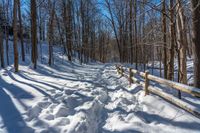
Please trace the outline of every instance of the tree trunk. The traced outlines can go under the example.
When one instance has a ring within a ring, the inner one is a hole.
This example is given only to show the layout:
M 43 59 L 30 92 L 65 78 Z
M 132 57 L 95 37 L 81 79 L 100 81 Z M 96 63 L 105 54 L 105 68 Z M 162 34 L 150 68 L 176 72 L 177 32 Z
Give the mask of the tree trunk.
M 9 65 L 9 46 L 8 42 L 9 36 L 8 23 L 5 28 L 6 28 L 5 32 L 6 30 L 6 53 L 7 65 Z M 8 0 L 8 2 L 6 8 L 6 19 L 9 20 L 9 9 L 10 1 Z
M 199 0 L 191 0 L 192 8 L 192 16 L 193 32 L 193 37 L 192 42 L 193 46 L 194 60 L 194 85 L 195 87 L 199 87 L 200 89 L 200 9 Z
M 166 4 L 165 0 L 163 0 L 162 15 L 162 24 L 163 36 L 163 40 L 164 46 L 163 47 L 164 51 L 163 56 L 164 72 L 164 78 L 167 79 L 168 68 L 167 67 L 167 38 L 166 34 L 167 30 L 166 23 Z
M 49 59 L 48 63 L 50 67 L 52 65 L 52 61 L 53 49 L 53 42 L 54 30 L 53 32 L 54 28 L 54 24 L 53 26 L 55 13 L 54 6 L 53 9 L 52 8 L 51 13 L 49 21 L 49 40 L 48 38 L 49 42 Z
M 173 80 L 174 76 L 174 55 L 175 39 L 175 27 L 174 23 L 175 25 L 174 20 L 174 0 L 170 0 L 170 52 L 168 66 L 168 78 L 169 80 Z
M 179 47 L 180 53 L 179 51 L 180 59 L 180 64 L 179 81 L 180 83 L 187 84 L 187 69 L 186 64 L 187 58 L 186 54 L 187 42 L 187 33 L 185 27 L 186 29 L 185 19 L 184 10 L 183 8 L 180 0 L 177 0 L 178 15 L 177 16 L 177 24 L 178 40 L 177 42 L 180 48 Z
M 36 69 L 37 65 L 37 28 L 36 13 L 36 0 L 31 0 L 31 34 L 32 50 L 32 58 L 33 68 Z
M 114 33 L 116 40 L 117 44 L 119 53 L 120 61 L 122 60 L 121 57 L 122 55 L 122 51 L 120 47 L 120 42 L 117 34 L 117 30 L 115 24 L 116 26 L 114 19 L 113 12 L 112 14 L 111 6 L 108 0 L 106 0 L 107 8 L 108 6 L 109 13 L 111 17 L 111 22 L 114 32 Z
M 66 44 L 67 52 L 68 60 L 71 61 L 72 61 L 72 16 L 71 12 L 72 6 L 71 8 L 72 4 L 72 1 L 70 0 L 66 0 L 68 1 L 63 1 L 63 4 L 64 8 L 63 6 L 64 12 L 64 18 L 65 24 L 64 22 L 65 28 Z
M 1 67 L 4 68 L 5 67 L 4 60 L 4 50 L 3 37 L 3 32 L 0 26 L 0 55 L 1 63 Z
M 135 50 L 135 62 L 136 70 L 138 70 L 138 50 L 137 41 L 138 43 L 137 38 L 137 19 L 136 21 L 137 15 L 137 0 L 135 0 L 134 3 L 134 17 L 135 15 L 134 20 L 134 24 L 135 30 L 134 28 L 135 32 L 135 47 L 136 45 Z
M 25 61 L 25 57 L 24 48 L 23 33 L 22 21 L 21 16 L 21 6 L 20 2 L 21 4 L 20 0 L 18 0 L 18 11 L 19 25 L 20 38 L 21 44 L 21 51 L 22 61 Z
M 131 49 L 130 47 L 130 61 L 132 65 L 133 62 L 133 32 L 132 23 L 133 17 L 132 19 L 133 15 L 133 9 L 132 11 L 133 7 L 133 0 L 130 0 L 129 7 L 130 5 L 130 18 L 129 22 L 130 20 L 129 25 L 129 31 L 130 45 Z
M 14 19 L 13 22 L 13 26 L 14 40 L 13 44 L 14 42 L 14 64 L 15 72 L 18 72 L 18 54 L 17 39 L 17 6 L 18 0 L 14 0 L 13 15 Z

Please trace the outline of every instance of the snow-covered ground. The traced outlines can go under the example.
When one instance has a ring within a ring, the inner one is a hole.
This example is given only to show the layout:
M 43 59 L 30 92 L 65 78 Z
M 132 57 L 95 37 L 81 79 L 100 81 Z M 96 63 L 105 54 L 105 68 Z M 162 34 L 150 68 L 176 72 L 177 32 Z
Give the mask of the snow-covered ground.
M 126 79 L 118 75 L 113 64 L 102 64 L 98 63 L 85 65 L 81 65 L 77 63 L 70 63 L 66 61 L 63 62 L 59 53 L 55 53 L 56 56 L 55 65 L 50 67 L 45 64 L 38 64 L 37 70 L 32 70 L 28 63 L 23 63 L 20 67 L 20 73 L 13 73 L 13 67 L 9 66 L 5 69 L 0 69 L 0 133 L 68 133 L 135 133 L 139 132 L 152 133 L 158 132 L 167 133 L 175 132 L 180 133 L 199 133 L 200 131 L 200 119 L 199 119 L 169 103 L 157 96 L 151 94 L 145 97 L 141 86 L 135 85 L 129 86 Z M 44 52 L 44 63 L 46 57 Z
M 153 64 L 153 62 L 149 62 L 148 64 L 148 68 L 151 74 L 158 76 L 164 77 L 164 70 L 163 66 L 164 68 L 163 64 L 160 65 L 160 62 L 159 61 L 155 61 Z M 194 67 L 193 60 L 192 58 L 187 57 L 187 65 L 186 63 L 187 71 L 187 81 L 189 85 L 193 85 L 193 71 Z M 174 81 L 178 81 L 178 61 L 179 60 L 175 59 L 174 66 Z M 161 71 L 160 71 L 160 67 L 161 65 Z M 141 65 L 140 68 L 142 68 Z M 160 72 L 162 73 L 160 75 Z

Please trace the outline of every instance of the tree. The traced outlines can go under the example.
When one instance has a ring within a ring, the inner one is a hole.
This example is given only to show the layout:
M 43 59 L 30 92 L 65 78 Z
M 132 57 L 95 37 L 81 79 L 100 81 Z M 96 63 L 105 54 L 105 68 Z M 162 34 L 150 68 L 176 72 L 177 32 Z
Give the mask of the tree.
M 109 1 L 110 0 L 105 0 L 107 8 L 108 8 L 109 13 L 111 17 L 111 19 L 108 19 L 111 21 L 112 27 L 114 31 L 114 33 L 116 40 L 118 48 L 120 59 L 121 62 L 122 60 L 121 55 L 122 57 L 122 51 L 120 47 L 120 43 L 117 31 L 116 27 L 116 23 L 114 19 L 114 16 L 112 10 L 111 5 Z
M 1 67 L 4 68 L 5 67 L 4 62 L 4 51 L 3 38 L 3 34 L 2 29 L 0 24 L 0 57 Z
M 73 42 L 72 33 L 73 35 L 72 30 L 72 1 L 70 0 L 63 0 L 63 4 L 64 16 L 64 20 L 65 24 L 64 22 L 65 27 L 66 43 L 67 50 L 68 60 L 71 61 L 72 59 L 72 44 Z
M 50 11 L 49 24 L 49 30 L 48 28 L 49 32 L 49 36 L 48 34 L 49 38 L 48 41 L 49 39 L 49 62 L 48 62 L 51 67 L 52 62 L 53 48 L 53 41 L 54 37 L 53 39 L 54 33 L 54 26 L 53 22 L 54 24 L 55 9 L 55 3 L 53 3 L 49 0 L 50 7 Z
M 164 48 L 163 57 L 164 71 L 164 78 L 167 79 L 168 68 L 167 67 L 167 37 L 166 32 L 167 34 L 166 19 L 166 2 L 167 1 L 163 0 L 162 7 L 163 5 L 162 10 L 162 23 L 163 37 L 163 44 L 164 44 L 163 48 L 164 46 L 163 50 Z
M 200 89 L 200 51 L 199 53 L 200 49 L 200 5 L 199 0 L 191 0 L 192 8 L 192 17 L 193 33 L 192 42 L 193 48 L 194 64 L 194 86 L 199 87 Z
M 36 14 L 36 0 L 31 0 L 31 34 L 32 50 L 32 58 L 33 68 L 36 69 L 37 65 L 37 29 Z
M 17 6 L 18 0 L 14 0 L 13 15 L 14 18 L 13 22 L 13 26 L 14 40 L 14 64 L 15 72 L 18 72 L 18 53 L 17 38 L 17 31 L 18 33 L 17 26 Z
M 20 0 L 18 0 L 18 11 L 19 25 L 19 30 L 21 45 L 21 53 L 22 61 L 25 61 L 25 56 L 24 47 L 23 34 L 22 20 L 21 15 L 21 6 L 20 2 L 21 4 Z
M 173 80 L 174 76 L 174 55 L 175 39 L 175 29 L 174 14 L 174 0 L 170 0 L 170 48 L 168 67 L 168 76 L 167 76 L 169 80 Z
M 131 47 L 130 50 L 130 62 L 133 63 L 133 28 L 132 24 L 133 16 L 133 0 L 130 0 L 129 7 L 130 5 L 129 9 L 130 7 L 130 16 L 129 20 L 130 18 L 129 23 L 129 32 L 130 46 Z
M 6 53 L 7 65 L 9 65 L 9 46 L 8 42 L 9 36 L 9 32 L 8 28 L 9 26 L 9 10 L 10 0 L 7 0 L 6 10 L 6 14 L 5 17 L 6 15 L 6 20 L 7 22 L 5 27 L 6 37 Z
M 134 0 L 134 17 L 135 15 L 134 19 L 135 17 L 134 22 L 134 26 L 135 30 L 134 28 L 135 32 L 134 34 L 135 38 L 135 47 L 136 45 L 135 50 L 135 61 L 136 65 L 135 66 L 137 71 L 138 67 L 138 43 L 137 45 L 138 41 L 138 38 L 137 33 L 138 35 L 137 31 L 138 33 L 137 24 L 137 18 L 136 20 L 137 14 L 137 0 Z
M 4 51 L 3 36 L 3 29 L 2 28 L 4 24 L 4 19 L 3 15 L 4 17 L 3 13 L 4 15 L 2 8 L 0 4 L 0 57 L 1 67 L 4 68 L 5 67 L 4 62 Z
M 184 14 L 184 10 L 182 6 L 182 2 L 181 0 L 177 0 L 177 13 L 178 11 L 177 18 L 177 34 L 178 32 L 177 36 L 178 40 L 177 42 L 179 46 L 177 47 L 179 47 L 179 51 L 177 51 L 181 54 L 179 54 L 180 64 L 179 62 L 180 66 L 179 77 L 179 82 L 184 83 L 182 84 L 187 84 L 187 71 L 186 60 L 187 62 L 186 49 L 188 44 L 187 40 L 186 23 L 186 19 Z

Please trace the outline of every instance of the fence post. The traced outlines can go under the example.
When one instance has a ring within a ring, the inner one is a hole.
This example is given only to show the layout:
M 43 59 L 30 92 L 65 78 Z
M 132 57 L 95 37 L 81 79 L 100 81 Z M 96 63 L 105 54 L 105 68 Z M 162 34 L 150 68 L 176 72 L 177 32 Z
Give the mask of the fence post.
M 148 77 L 149 71 L 145 71 L 145 89 L 144 87 L 145 91 L 145 96 L 148 95 L 149 95 L 149 89 L 148 91 L 149 81 Z
M 133 76 L 132 68 L 129 68 L 129 86 L 130 84 L 130 87 L 133 82 L 132 78 Z

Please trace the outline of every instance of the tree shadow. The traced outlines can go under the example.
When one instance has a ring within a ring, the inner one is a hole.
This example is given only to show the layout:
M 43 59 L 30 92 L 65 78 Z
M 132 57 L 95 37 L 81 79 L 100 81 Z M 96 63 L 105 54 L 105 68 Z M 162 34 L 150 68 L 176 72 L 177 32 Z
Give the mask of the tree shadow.
M 37 73 L 44 74 L 46 76 L 47 76 L 60 79 L 69 81 L 78 82 L 85 82 L 91 84 L 97 84 L 97 80 L 96 82 L 95 79 L 87 80 L 84 79 L 84 77 L 81 79 L 77 79 L 77 77 L 70 78 L 66 78 L 67 75 L 63 75 L 66 77 L 62 77 L 64 76 L 58 74 L 58 76 L 51 74 L 42 70 L 36 72 L 39 72 Z M 74 75 L 81 75 L 79 74 L 81 73 L 77 74 L 77 72 L 74 72 Z
M 10 133 L 33 133 L 34 131 L 32 128 L 28 127 L 24 120 L 23 120 L 22 116 L 12 101 L 12 100 L 8 94 L 7 94 L 5 90 L 11 91 L 10 92 L 18 99 L 22 98 L 23 99 L 29 99 L 33 98 L 33 96 L 26 92 L 22 90 L 16 86 L 8 84 L 7 83 L 7 86 L 5 82 L 1 80 L 0 91 L 0 114 L 2 118 L 4 126 L 3 128 L 7 128 L 5 129 Z M 24 95 L 19 95 L 19 94 L 23 94 Z M 21 104 L 23 103 L 21 102 L 20 102 Z M 25 106 L 24 103 L 23 106 Z M 19 91 L 16 91 L 17 90 Z
M 28 76 L 22 73 L 19 73 L 18 75 L 23 78 L 27 80 L 31 80 L 30 81 L 42 84 L 46 86 L 48 86 L 52 88 L 55 88 L 57 90 L 62 91 L 64 90 L 60 88 L 55 86 L 56 85 L 51 85 L 50 83 L 46 82 L 47 83 L 36 80 L 35 79 Z
M 20 100 L 23 99 L 33 99 L 34 97 L 34 96 L 24 90 L 17 86 L 13 84 L 10 84 L 6 82 L 2 79 L 0 79 L 0 87 L 4 88 L 10 92 L 14 97 L 15 98 L 17 99 L 20 104 L 25 108 L 23 109 L 27 109 L 28 107 Z
M 140 118 L 142 120 L 147 123 L 153 123 L 151 122 L 162 123 L 168 125 L 173 125 L 174 127 L 178 127 L 186 129 L 193 129 L 191 130 L 195 131 L 193 130 L 200 131 L 200 123 L 194 122 L 179 121 L 175 121 L 171 119 L 162 117 L 156 114 L 152 114 L 142 111 L 139 111 L 135 112 L 136 116 Z
M 56 101 L 52 98 L 52 96 L 45 92 L 45 90 L 40 89 L 39 85 L 33 85 L 19 80 L 14 77 L 10 71 L 7 72 L 9 77 L 13 80 L 19 83 L 29 86 L 34 89 L 41 93 L 42 94 L 47 97 L 52 101 Z

